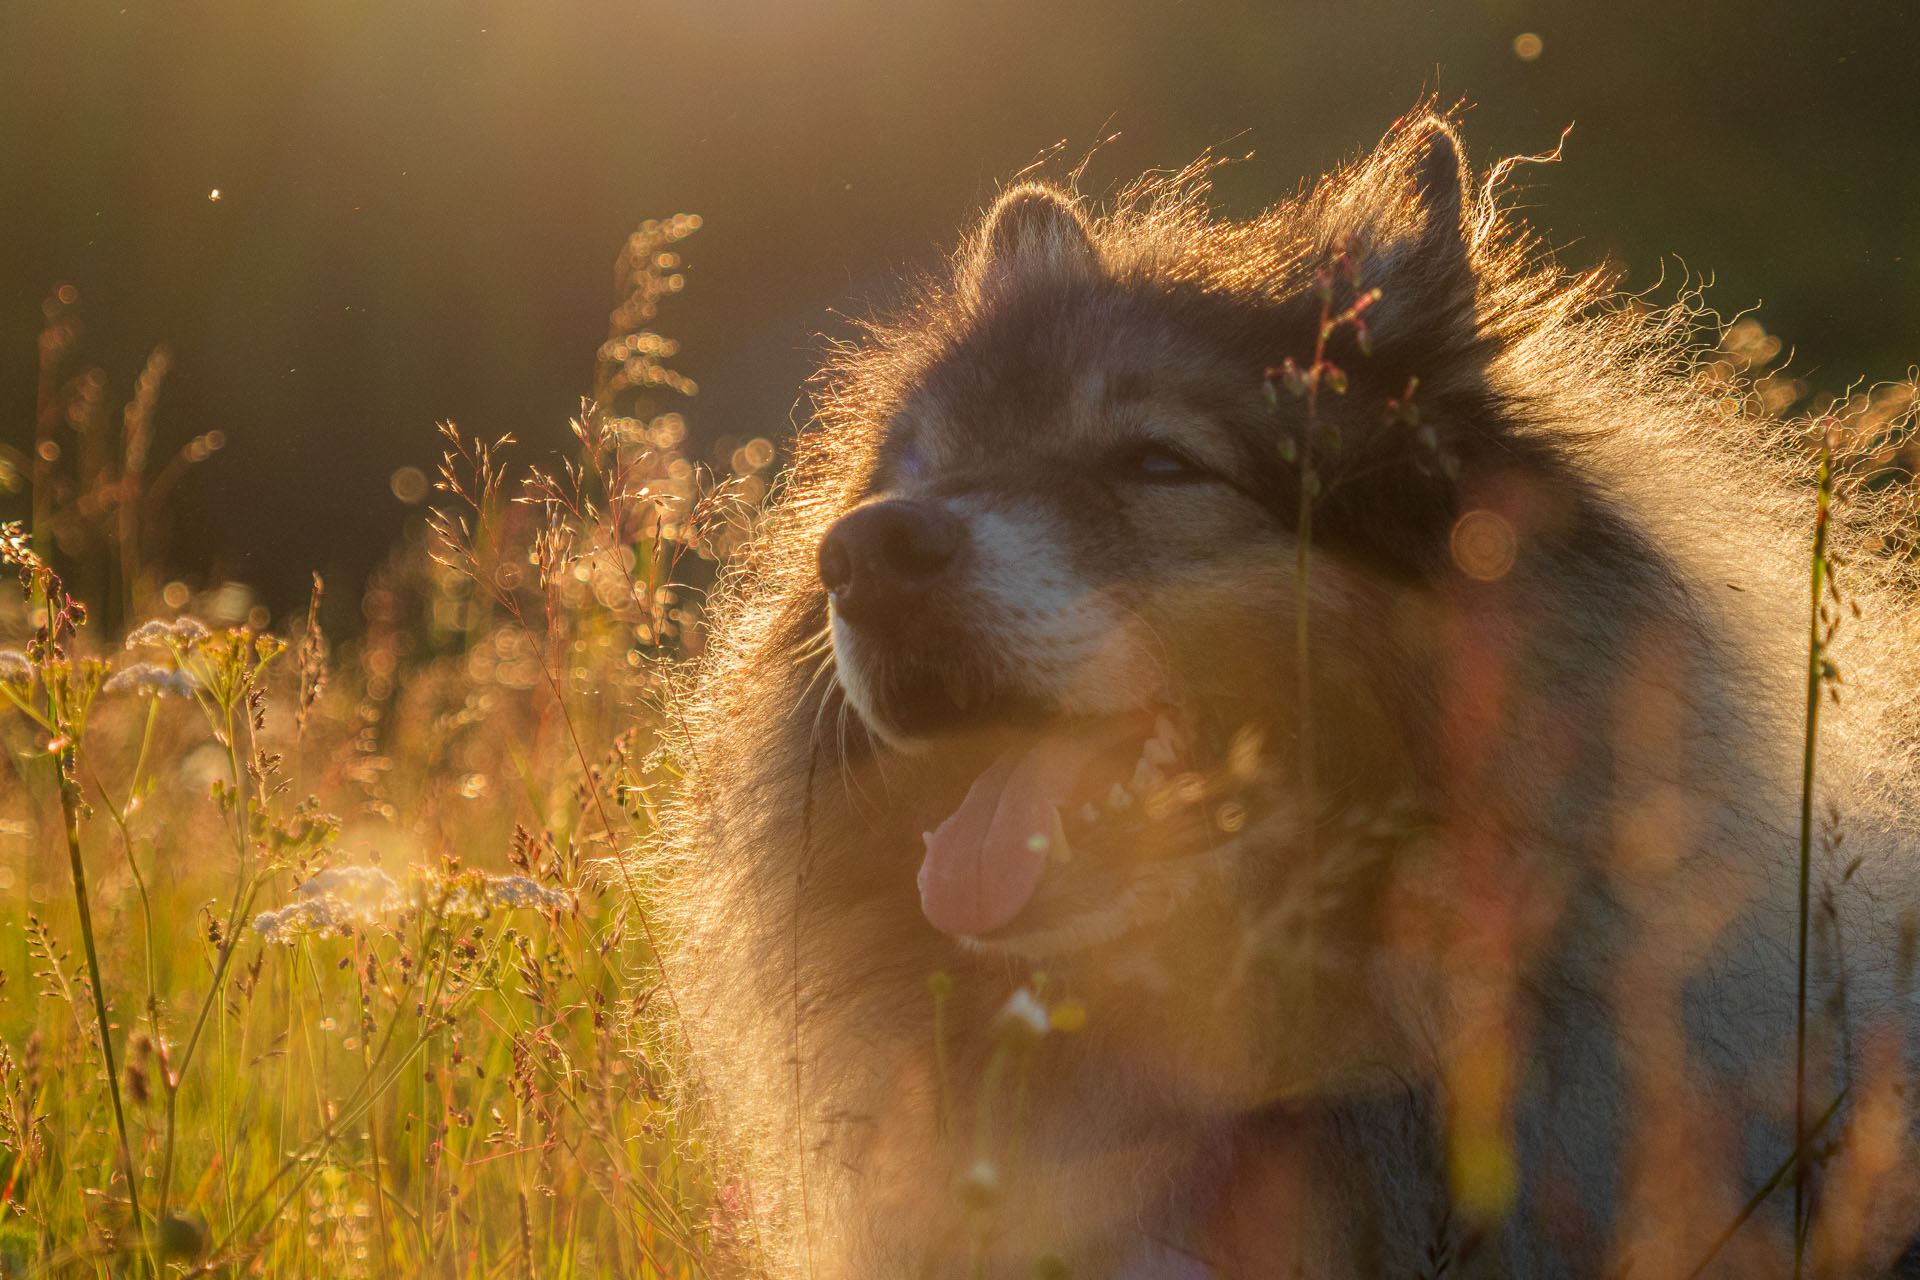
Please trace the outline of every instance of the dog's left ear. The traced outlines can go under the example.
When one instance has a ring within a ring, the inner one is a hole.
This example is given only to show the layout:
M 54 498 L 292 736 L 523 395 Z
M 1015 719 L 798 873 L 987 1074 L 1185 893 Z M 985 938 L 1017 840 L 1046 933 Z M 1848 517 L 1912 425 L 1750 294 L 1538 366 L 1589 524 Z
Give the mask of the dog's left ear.
M 1436 117 L 1426 120 L 1415 130 L 1411 179 L 1422 248 L 1436 260 L 1468 268 L 1464 223 L 1469 175 L 1457 135 L 1446 121 Z
M 1027 183 L 1010 189 L 1001 196 L 982 224 L 963 274 L 963 282 L 976 298 L 985 298 L 1002 291 L 1017 279 L 1038 277 L 1050 279 L 1092 277 L 1099 269 L 1099 253 L 1069 194 L 1041 183 Z
M 1477 283 L 1468 240 L 1469 176 L 1458 137 L 1447 121 L 1429 116 L 1384 145 L 1368 165 L 1360 198 L 1366 202 L 1361 233 L 1371 249 L 1363 270 L 1364 284 L 1381 289 L 1381 297 L 1368 318 L 1383 343 L 1426 338 L 1471 339 L 1474 330 Z

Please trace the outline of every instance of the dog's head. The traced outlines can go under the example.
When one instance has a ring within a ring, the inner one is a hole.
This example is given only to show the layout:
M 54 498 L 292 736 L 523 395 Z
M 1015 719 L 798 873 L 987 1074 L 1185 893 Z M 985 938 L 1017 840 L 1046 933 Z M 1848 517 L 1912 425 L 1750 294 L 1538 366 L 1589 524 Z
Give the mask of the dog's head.
M 1247 224 L 1209 224 L 1181 200 L 1107 223 L 1089 222 L 1066 193 L 1029 184 L 1006 193 L 984 221 L 931 318 L 921 318 L 886 402 L 871 407 L 872 451 L 849 504 L 817 545 L 838 682 L 878 753 L 899 762 L 887 802 L 926 826 L 918 889 L 926 919 L 948 934 L 1031 957 L 1096 945 L 1169 911 L 1198 880 L 1277 873 L 1302 823 L 1404 779 L 1410 715 L 1406 600 L 1436 573 L 1459 571 L 1448 550 L 1463 463 L 1495 428 L 1483 399 L 1462 165 L 1451 132 L 1434 121 L 1406 130 L 1345 183 Z M 1312 702 L 1311 769 L 1302 769 L 1302 696 Z M 1303 495 L 1313 531 L 1302 556 Z

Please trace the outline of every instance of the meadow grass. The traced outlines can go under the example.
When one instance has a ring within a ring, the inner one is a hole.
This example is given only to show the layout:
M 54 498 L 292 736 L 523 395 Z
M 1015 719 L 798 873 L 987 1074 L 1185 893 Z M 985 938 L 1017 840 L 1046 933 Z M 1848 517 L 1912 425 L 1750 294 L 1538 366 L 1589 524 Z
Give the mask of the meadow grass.
M 674 770 L 661 707 L 673 664 L 700 640 L 676 583 L 687 566 L 724 554 L 773 451 L 749 446 L 730 485 L 708 486 L 678 446 L 685 427 L 658 400 L 693 387 L 664 363 L 674 347 L 645 326 L 680 282 L 673 245 L 698 219 L 645 224 L 620 256 L 620 301 L 573 454 L 556 473 L 508 478 L 504 442 L 466 441 L 450 426 L 434 533 L 398 547 L 359 601 L 365 629 L 336 647 L 320 632 L 321 596 L 276 639 L 239 588 L 166 589 L 134 545 L 155 376 L 144 377 L 118 438 L 97 441 L 101 376 L 89 370 L 62 385 L 52 366 L 71 346 L 72 300 L 56 296 L 43 346 L 43 423 L 83 435 L 68 491 L 118 500 L 61 508 L 55 474 L 36 475 L 35 529 L 9 528 L 3 550 L 23 585 L 0 615 L 20 649 L 0 655 L 7 772 L 0 800 L 0 1276 L 134 1275 L 164 1272 L 364 1276 L 695 1275 L 716 1241 L 713 1186 L 677 1092 L 672 992 L 663 986 L 644 882 L 619 854 L 650 839 L 654 799 Z M 124 637 L 101 632 L 49 562 L 56 551 L 128 618 L 162 612 Z

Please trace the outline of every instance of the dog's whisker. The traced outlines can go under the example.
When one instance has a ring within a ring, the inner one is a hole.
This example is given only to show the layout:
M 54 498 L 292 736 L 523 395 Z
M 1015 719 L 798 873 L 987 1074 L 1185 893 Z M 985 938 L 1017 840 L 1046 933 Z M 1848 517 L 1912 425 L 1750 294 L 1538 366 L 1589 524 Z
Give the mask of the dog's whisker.
M 810 748 L 817 750 L 824 742 L 823 731 L 825 719 L 829 707 L 834 701 L 834 696 L 839 690 L 839 685 L 830 683 L 828 687 L 816 701 L 815 711 L 809 735 Z M 836 766 L 842 762 L 835 760 Z
M 849 758 L 846 742 L 853 711 L 850 705 L 843 699 L 841 704 L 839 720 L 839 751 L 843 766 L 842 771 L 843 780 L 850 784 L 851 788 L 848 793 L 849 802 L 867 814 L 877 817 L 885 814 L 885 807 L 868 793 L 861 777 L 865 770 L 846 768 L 844 764 Z M 868 753 L 864 758 L 864 762 L 876 761 L 880 753 Z
M 832 642 L 831 622 L 829 622 L 799 643 L 795 648 L 792 661 L 797 667 L 825 650 L 830 649 Z
M 831 684 L 837 676 L 837 657 L 830 649 L 819 656 L 815 669 L 794 701 L 794 712 L 804 707 L 812 697 L 824 678 Z M 790 710 L 789 717 L 794 713 Z

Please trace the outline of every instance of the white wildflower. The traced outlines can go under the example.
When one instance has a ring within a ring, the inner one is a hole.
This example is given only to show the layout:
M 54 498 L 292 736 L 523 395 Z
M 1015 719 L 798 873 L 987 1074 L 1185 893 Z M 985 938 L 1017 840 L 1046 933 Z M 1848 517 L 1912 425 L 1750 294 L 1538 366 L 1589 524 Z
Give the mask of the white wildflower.
M 542 887 L 530 878 L 518 874 L 496 877 L 488 877 L 486 895 L 490 903 L 508 908 L 529 907 L 547 910 L 564 909 L 570 902 L 563 892 Z
M 126 637 L 124 647 L 129 650 L 146 646 L 162 646 L 172 637 L 171 624 L 161 620 L 151 620 L 137 628 Z
M 994 1025 L 997 1032 L 1011 1040 L 1032 1042 L 1046 1035 L 1050 1027 L 1049 1015 L 1028 987 L 1023 986 L 1012 995 L 996 1016 Z
M 305 936 L 335 932 L 344 922 L 335 911 L 337 901 L 320 896 L 295 903 L 276 911 L 262 912 L 253 919 L 252 926 L 266 942 L 292 945 Z
M 151 696 L 191 696 L 196 687 L 195 681 L 184 672 L 152 663 L 137 663 L 119 672 L 106 682 L 102 690 L 107 693 L 125 692 Z
M 187 646 L 207 638 L 210 634 L 206 627 L 195 618 L 184 615 L 171 621 L 157 619 L 146 622 L 129 634 L 124 642 L 128 650 L 145 646 L 163 647 L 174 645 Z
M 327 903 L 344 918 L 370 922 L 381 914 L 398 908 L 401 902 L 400 890 L 392 878 L 379 868 L 368 866 L 347 866 L 323 870 L 297 888 L 296 893 L 306 901 Z
M 573 901 L 565 891 L 545 887 L 521 875 L 492 876 L 472 871 L 446 877 L 421 868 L 411 868 L 400 884 L 377 866 L 343 866 L 322 870 L 296 888 L 296 900 L 277 911 L 263 912 L 253 921 L 253 928 L 269 941 L 291 942 L 303 936 L 340 930 L 355 925 L 373 925 L 382 919 L 411 912 L 426 912 L 442 918 L 462 917 L 485 918 L 495 909 L 562 910 Z

